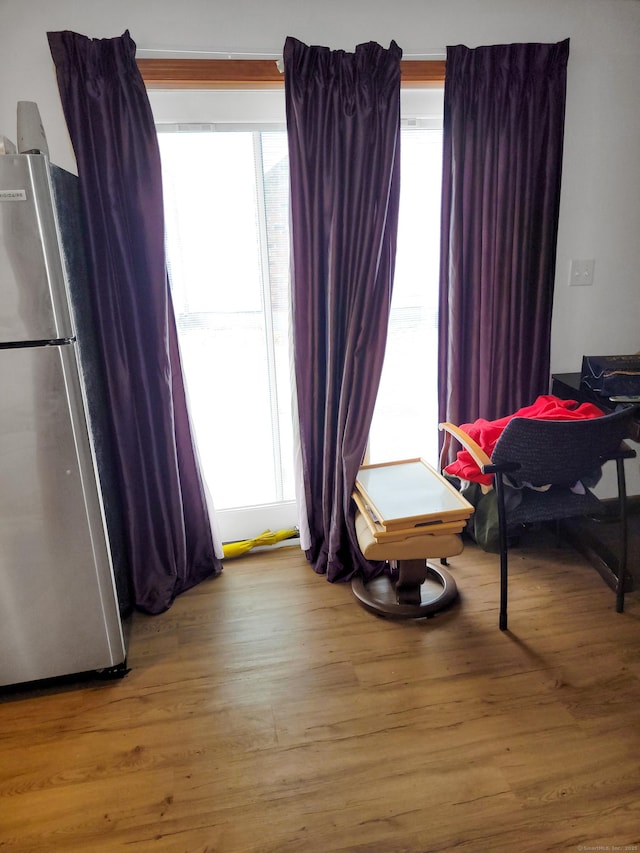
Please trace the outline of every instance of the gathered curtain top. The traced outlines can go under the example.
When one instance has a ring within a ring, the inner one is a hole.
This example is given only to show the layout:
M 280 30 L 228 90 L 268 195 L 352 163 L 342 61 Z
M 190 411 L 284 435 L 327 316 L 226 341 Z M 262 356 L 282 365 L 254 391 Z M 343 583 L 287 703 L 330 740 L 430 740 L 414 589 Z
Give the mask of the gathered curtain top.
M 293 37 L 287 37 L 283 52 L 286 84 L 293 93 L 302 90 L 308 91 L 311 86 L 326 88 L 338 88 L 343 94 L 351 91 L 368 92 L 379 101 L 383 101 L 394 87 L 399 89 L 402 49 L 392 40 L 387 50 L 375 42 L 367 42 L 356 46 L 355 51 L 335 50 L 321 46 L 309 46 Z
M 111 38 L 92 38 L 68 30 L 47 33 L 50 50 L 57 69 L 71 68 L 76 75 L 81 74 L 86 79 L 119 73 L 139 75 L 136 59 L 136 44 L 127 29 L 122 36 Z
M 521 43 L 481 46 L 472 49 L 464 45 L 448 46 L 446 53 L 446 81 L 450 86 L 454 83 L 468 86 L 470 80 L 485 81 L 487 87 L 495 89 L 499 82 L 513 90 L 515 80 L 523 87 L 537 85 L 536 81 L 564 73 L 568 62 L 570 40 L 568 39 L 555 43 Z

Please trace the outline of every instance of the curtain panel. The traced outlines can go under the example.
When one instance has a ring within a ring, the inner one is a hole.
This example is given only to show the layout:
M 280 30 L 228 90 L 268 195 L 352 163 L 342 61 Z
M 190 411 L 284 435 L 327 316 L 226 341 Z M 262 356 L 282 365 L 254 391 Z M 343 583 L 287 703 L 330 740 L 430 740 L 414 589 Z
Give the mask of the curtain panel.
M 399 197 L 400 49 L 393 41 L 388 50 L 373 42 L 359 45 L 353 53 L 308 46 L 290 36 L 284 47 L 286 113 L 290 164 L 293 346 L 303 491 L 302 543 L 313 569 L 331 581 L 348 580 L 358 571 L 369 579 L 382 571 L 383 565 L 366 561 L 358 548 L 351 495 L 366 448 L 384 358 L 394 270 Z
M 481 417 L 492 421 L 531 403 L 538 395 L 548 393 L 550 369 L 550 342 L 563 145 L 568 40 L 555 44 L 510 44 L 470 49 L 462 45 L 447 48 L 444 106 L 444 128 L 439 337 L 439 420 L 458 424 L 472 422 Z
M 93 39 L 68 31 L 48 33 L 62 104 L 77 162 L 81 196 L 86 219 L 89 284 L 105 372 L 123 504 L 125 531 L 136 607 L 151 614 L 167 610 L 176 595 L 222 570 L 215 552 L 205 489 L 199 470 L 187 412 L 175 323 L 165 267 L 163 201 L 159 151 L 153 118 L 144 84 L 135 61 L 135 45 L 128 32 L 114 39 Z

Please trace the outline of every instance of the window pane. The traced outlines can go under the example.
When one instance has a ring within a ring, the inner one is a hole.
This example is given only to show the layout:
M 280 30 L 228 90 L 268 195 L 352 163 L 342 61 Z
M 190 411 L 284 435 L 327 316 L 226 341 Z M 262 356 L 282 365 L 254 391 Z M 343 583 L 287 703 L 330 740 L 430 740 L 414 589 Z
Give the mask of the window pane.
M 370 434 L 369 455 L 371 463 L 421 457 L 437 466 L 437 333 L 442 141 L 441 130 L 403 128 L 401 140 L 401 189 L 396 268 L 385 362 Z
M 190 404 L 204 473 L 218 510 L 279 505 L 294 500 L 294 487 L 289 352 L 289 215 L 286 131 L 189 131 L 184 124 L 178 132 L 160 133 L 166 215 L 168 262 Z M 396 272 L 384 371 L 371 431 L 370 462 L 422 456 L 437 463 L 437 319 L 441 159 L 441 130 L 402 127 L 401 199 Z
M 281 316 L 287 302 L 280 292 L 287 275 L 276 270 L 278 254 L 289 254 L 282 243 L 288 239 L 275 225 L 282 218 L 280 197 L 287 198 L 287 187 L 273 186 L 270 198 L 263 200 L 261 151 L 253 133 L 172 133 L 159 135 L 162 156 L 169 270 L 192 415 L 202 463 L 217 509 L 267 503 L 294 497 L 291 486 L 285 494 L 280 466 L 278 400 L 281 408 L 287 408 L 288 392 L 278 388 L 273 366 L 282 363 L 283 355 L 274 351 L 272 329 L 286 346 Z M 285 174 L 275 141 L 269 148 L 265 185 L 271 183 L 277 171 Z M 273 312 L 267 272 L 272 265 L 281 288 L 275 287 L 276 304 Z M 270 250 L 265 251 L 265 213 L 268 208 L 273 220 Z
M 268 299 L 264 301 L 270 312 L 267 318 L 268 326 L 273 342 L 273 362 L 271 372 L 271 404 L 273 453 L 275 461 L 274 476 L 280 479 L 276 500 L 295 500 L 293 457 L 293 442 L 290 357 L 289 308 L 289 174 L 288 151 L 286 131 L 255 134 L 260 141 L 264 197 L 265 226 L 268 269 Z

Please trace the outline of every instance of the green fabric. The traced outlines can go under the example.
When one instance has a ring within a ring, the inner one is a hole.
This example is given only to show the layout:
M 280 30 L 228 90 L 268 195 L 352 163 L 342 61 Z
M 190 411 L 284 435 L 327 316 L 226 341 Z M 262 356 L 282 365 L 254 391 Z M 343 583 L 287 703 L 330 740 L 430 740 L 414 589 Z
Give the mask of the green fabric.
M 461 493 L 474 507 L 474 512 L 467 521 L 466 531 L 483 550 L 492 553 L 499 553 L 499 530 L 496 492 L 492 489 L 484 494 L 479 484 L 472 482 L 465 482 L 464 487 L 460 489 Z M 458 480 L 458 489 L 461 484 Z

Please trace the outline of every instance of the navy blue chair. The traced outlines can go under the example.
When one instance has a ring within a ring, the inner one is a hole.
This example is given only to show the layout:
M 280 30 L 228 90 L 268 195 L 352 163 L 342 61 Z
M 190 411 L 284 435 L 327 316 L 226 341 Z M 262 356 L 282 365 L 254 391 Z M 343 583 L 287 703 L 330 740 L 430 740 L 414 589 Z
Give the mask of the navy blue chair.
M 616 611 L 623 612 L 627 567 L 628 537 L 626 484 L 624 461 L 637 455 L 623 440 L 631 434 L 634 415 L 638 407 L 630 406 L 602 417 L 567 421 L 555 421 L 515 417 L 508 423 L 496 444 L 491 459 L 456 426 L 442 423 L 441 428 L 454 437 L 471 453 L 483 473 L 492 475 L 496 494 L 499 532 L 500 572 L 500 597 L 499 626 L 501 630 L 507 630 L 508 576 L 508 547 L 510 539 L 525 525 L 542 522 L 559 522 L 563 519 L 608 514 L 607 507 L 588 486 L 597 481 L 602 464 L 612 460 L 616 463 L 618 492 L 617 499 L 620 532 L 616 577 Z

